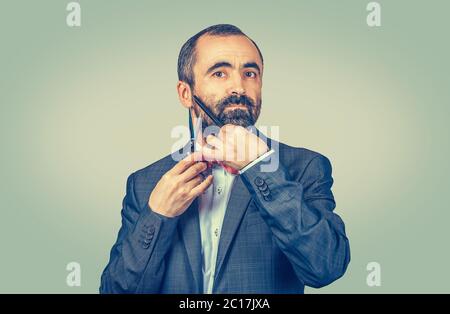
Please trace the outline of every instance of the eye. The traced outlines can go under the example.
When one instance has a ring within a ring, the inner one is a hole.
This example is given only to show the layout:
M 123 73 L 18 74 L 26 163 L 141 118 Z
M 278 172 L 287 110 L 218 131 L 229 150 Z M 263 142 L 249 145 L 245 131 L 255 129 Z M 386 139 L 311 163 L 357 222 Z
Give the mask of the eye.
M 214 72 L 213 75 L 214 77 L 221 78 L 225 77 L 225 73 L 221 71 L 216 71 L 218 72 Z
M 250 78 L 254 78 L 256 77 L 256 73 L 252 71 L 246 71 L 245 74 L 245 76 Z

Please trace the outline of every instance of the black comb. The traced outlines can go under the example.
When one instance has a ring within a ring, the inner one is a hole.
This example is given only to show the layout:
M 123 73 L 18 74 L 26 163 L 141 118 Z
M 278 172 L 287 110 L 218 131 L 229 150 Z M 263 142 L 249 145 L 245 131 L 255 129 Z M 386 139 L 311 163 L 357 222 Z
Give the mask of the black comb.
M 193 97 L 195 101 L 198 105 L 205 113 L 214 123 L 216 126 L 221 127 L 224 125 L 206 106 L 198 97 L 194 95 Z

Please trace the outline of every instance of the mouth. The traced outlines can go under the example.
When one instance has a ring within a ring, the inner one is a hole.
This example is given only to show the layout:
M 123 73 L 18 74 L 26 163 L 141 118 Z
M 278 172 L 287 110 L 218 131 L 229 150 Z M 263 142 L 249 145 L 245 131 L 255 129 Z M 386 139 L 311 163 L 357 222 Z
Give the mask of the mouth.
M 231 109 L 248 109 L 247 106 L 246 106 L 242 104 L 233 104 L 228 106 L 224 109 L 226 110 Z

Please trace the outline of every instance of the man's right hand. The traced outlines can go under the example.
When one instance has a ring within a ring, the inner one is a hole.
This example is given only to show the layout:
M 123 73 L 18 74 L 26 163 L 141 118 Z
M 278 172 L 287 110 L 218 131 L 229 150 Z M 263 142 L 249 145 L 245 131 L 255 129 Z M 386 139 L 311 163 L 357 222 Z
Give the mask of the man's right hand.
M 207 163 L 199 160 L 202 160 L 201 152 L 194 152 L 179 162 L 165 174 L 164 174 L 151 193 L 148 204 L 152 211 L 167 217 L 174 217 L 180 215 L 189 207 L 196 197 L 200 195 L 210 186 L 213 181 L 213 176 L 210 175 L 204 179 L 201 174 L 207 167 Z

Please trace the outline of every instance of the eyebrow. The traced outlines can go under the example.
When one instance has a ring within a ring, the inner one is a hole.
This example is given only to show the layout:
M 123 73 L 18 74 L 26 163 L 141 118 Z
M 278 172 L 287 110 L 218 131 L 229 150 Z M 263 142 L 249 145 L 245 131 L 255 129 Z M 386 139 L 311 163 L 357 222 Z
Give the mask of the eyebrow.
M 260 68 L 256 62 L 248 62 L 244 64 L 243 68 L 253 68 L 257 70 L 260 75 L 261 71 Z
M 216 63 L 207 69 L 206 74 L 208 74 L 215 70 L 216 69 L 223 67 L 227 67 L 231 68 L 233 67 L 229 62 L 223 61 L 221 61 Z M 243 68 L 253 68 L 257 70 L 259 74 L 261 72 L 260 68 L 256 62 L 248 62 L 243 65 Z
M 207 74 L 211 73 L 213 71 L 218 68 L 224 67 L 228 67 L 232 68 L 232 66 L 229 62 L 221 61 L 216 63 L 210 67 L 208 69 L 206 73 Z

